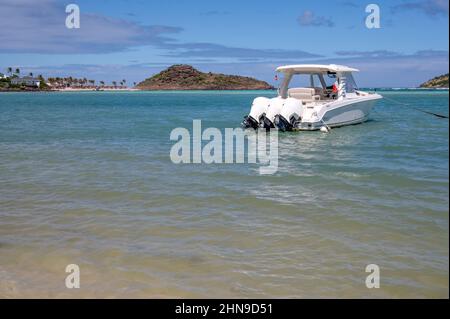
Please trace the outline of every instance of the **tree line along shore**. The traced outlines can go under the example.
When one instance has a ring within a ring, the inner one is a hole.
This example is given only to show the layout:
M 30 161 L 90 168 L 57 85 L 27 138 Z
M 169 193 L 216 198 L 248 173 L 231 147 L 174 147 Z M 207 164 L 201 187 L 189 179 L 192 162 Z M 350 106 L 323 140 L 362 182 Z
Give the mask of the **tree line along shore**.
M 97 91 L 116 90 L 231 90 L 272 90 L 275 88 L 266 82 L 249 77 L 208 72 L 202 72 L 189 65 L 181 64 L 171 66 L 139 83 L 134 82 L 130 85 L 125 78 L 119 81 L 112 81 L 108 83 L 102 80 L 98 81 L 86 78 L 66 77 L 51 77 L 45 78 L 40 74 L 35 76 L 32 72 L 22 75 L 21 70 L 17 68 L 8 67 L 5 74 L 0 72 L 0 91 L 76 91 L 93 90 Z M 420 85 L 419 88 L 449 88 L 448 74 L 444 74 L 436 77 Z
M 88 90 L 125 90 L 129 89 L 126 78 L 119 81 L 112 81 L 108 83 L 104 81 L 98 81 L 86 78 L 67 77 L 52 77 L 44 78 L 41 74 L 35 75 L 31 72 L 30 72 L 23 76 L 19 68 L 14 69 L 10 67 L 6 69 L 6 73 L 0 73 L 0 91 L 43 91 Z M 136 81 L 131 84 L 136 87 Z
M 180 65 L 173 65 L 157 74 L 139 83 L 133 82 L 131 87 L 128 86 L 128 82 L 124 79 L 110 82 L 92 80 L 87 78 L 63 77 L 51 77 L 45 78 L 41 75 L 35 76 L 32 72 L 22 77 L 20 69 L 7 68 L 6 74 L 0 74 L 0 91 L 67 91 L 90 90 L 102 91 L 105 90 L 271 90 L 275 88 L 266 82 L 249 77 L 233 75 L 228 75 L 209 72 L 207 73 L 202 72 L 189 65 L 178 64 Z

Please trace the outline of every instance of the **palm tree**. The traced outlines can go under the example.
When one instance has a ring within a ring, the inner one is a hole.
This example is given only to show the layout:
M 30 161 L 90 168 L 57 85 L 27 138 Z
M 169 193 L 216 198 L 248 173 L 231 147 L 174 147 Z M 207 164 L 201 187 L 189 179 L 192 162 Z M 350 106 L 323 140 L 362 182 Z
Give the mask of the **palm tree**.
M 105 83 L 102 79 L 100 82 L 101 86 L 104 86 L 105 84 Z
M 29 76 L 32 77 L 33 77 L 33 72 L 29 72 Z
M 133 82 L 133 86 L 136 86 L 136 82 Z
M 126 79 L 123 79 L 122 82 L 124 84 L 126 84 Z
M 15 73 L 18 75 L 20 75 L 20 69 L 18 68 L 16 68 Z
M 112 81 L 113 86 L 116 87 L 117 86 L 117 82 L 116 81 Z
M 93 87 L 95 83 L 95 80 L 89 80 L 89 82 Z
M 10 77 L 12 75 L 12 71 L 13 71 L 12 67 L 8 67 L 7 69 L 7 73 L 9 73 Z

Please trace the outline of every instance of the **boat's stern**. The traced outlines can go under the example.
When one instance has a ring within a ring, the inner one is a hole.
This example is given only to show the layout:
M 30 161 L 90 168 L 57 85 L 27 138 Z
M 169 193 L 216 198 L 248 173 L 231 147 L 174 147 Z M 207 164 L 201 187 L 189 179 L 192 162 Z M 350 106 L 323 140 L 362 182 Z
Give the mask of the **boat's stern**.
M 326 125 L 322 122 L 311 122 L 301 121 L 300 124 L 299 122 L 295 128 L 295 130 L 306 131 L 312 131 L 319 130 Z
M 322 118 L 324 112 L 322 110 L 323 106 L 312 103 L 309 105 L 304 105 L 301 120 L 296 123 L 295 130 L 306 130 L 311 131 L 318 130 L 325 125 Z

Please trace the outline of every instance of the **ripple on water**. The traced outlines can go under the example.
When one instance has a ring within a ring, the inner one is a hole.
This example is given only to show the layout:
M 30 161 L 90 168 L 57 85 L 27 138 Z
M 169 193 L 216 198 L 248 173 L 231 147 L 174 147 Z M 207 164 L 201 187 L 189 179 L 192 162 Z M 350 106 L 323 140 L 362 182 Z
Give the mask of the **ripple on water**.
M 176 127 L 192 128 L 192 118 L 203 119 L 204 126 L 235 127 L 248 109 L 251 99 L 259 93 L 159 93 L 135 93 L 43 94 L 8 94 L 0 96 L 0 254 L 0 295 L 8 297 L 374 297 L 448 297 L 448 123 L 412 111 L 392 112 L 394 105 L 385 99 L 378 104 L 367 123 L 333 130 L 328 135 L 319 132 L 279 133 L 279 172 L 270 176 L 258 175 L 258 165 L 173 165 L 170 160 L 170 131 Z M 437 112 L 448 113 L 448 92 L 382 92 L 395 99 Z M 84 291 L 71 292 L 62 287 L 65 265 L 76 262 L 82 268 Z M 365 265 L 377 263 L 382 271 L 382 290 L 365 289 Z

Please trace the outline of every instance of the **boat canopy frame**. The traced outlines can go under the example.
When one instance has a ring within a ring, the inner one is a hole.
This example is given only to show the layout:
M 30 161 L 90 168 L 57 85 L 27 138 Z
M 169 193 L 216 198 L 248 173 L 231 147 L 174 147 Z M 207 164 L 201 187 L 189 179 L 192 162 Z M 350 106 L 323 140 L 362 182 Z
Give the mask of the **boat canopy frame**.
M 324 75 L 336 75 L 337 82 L 343 85 L 345 91 L 349 93 L 357 89 L 357 86 L 353 77 L 352 72 L 359 72 L 359 70 L 345 66 L 332 64 L 328 65 L 310 64 L 304 64 L 300 65 L 294 65 L 280 66 L 275 70 L 284 74 L 284 77 L 281 85 L 279 89 L 279 95 L 283 98 L 287 98 L 288 96 L 289 83 L 294 75 L 305 74 L 310 76 L 310 83 L 311 87 L 314 87 L 313 75 L 317 75 L 323 89 L 326 90 L 327 87 L 324 79 Z

